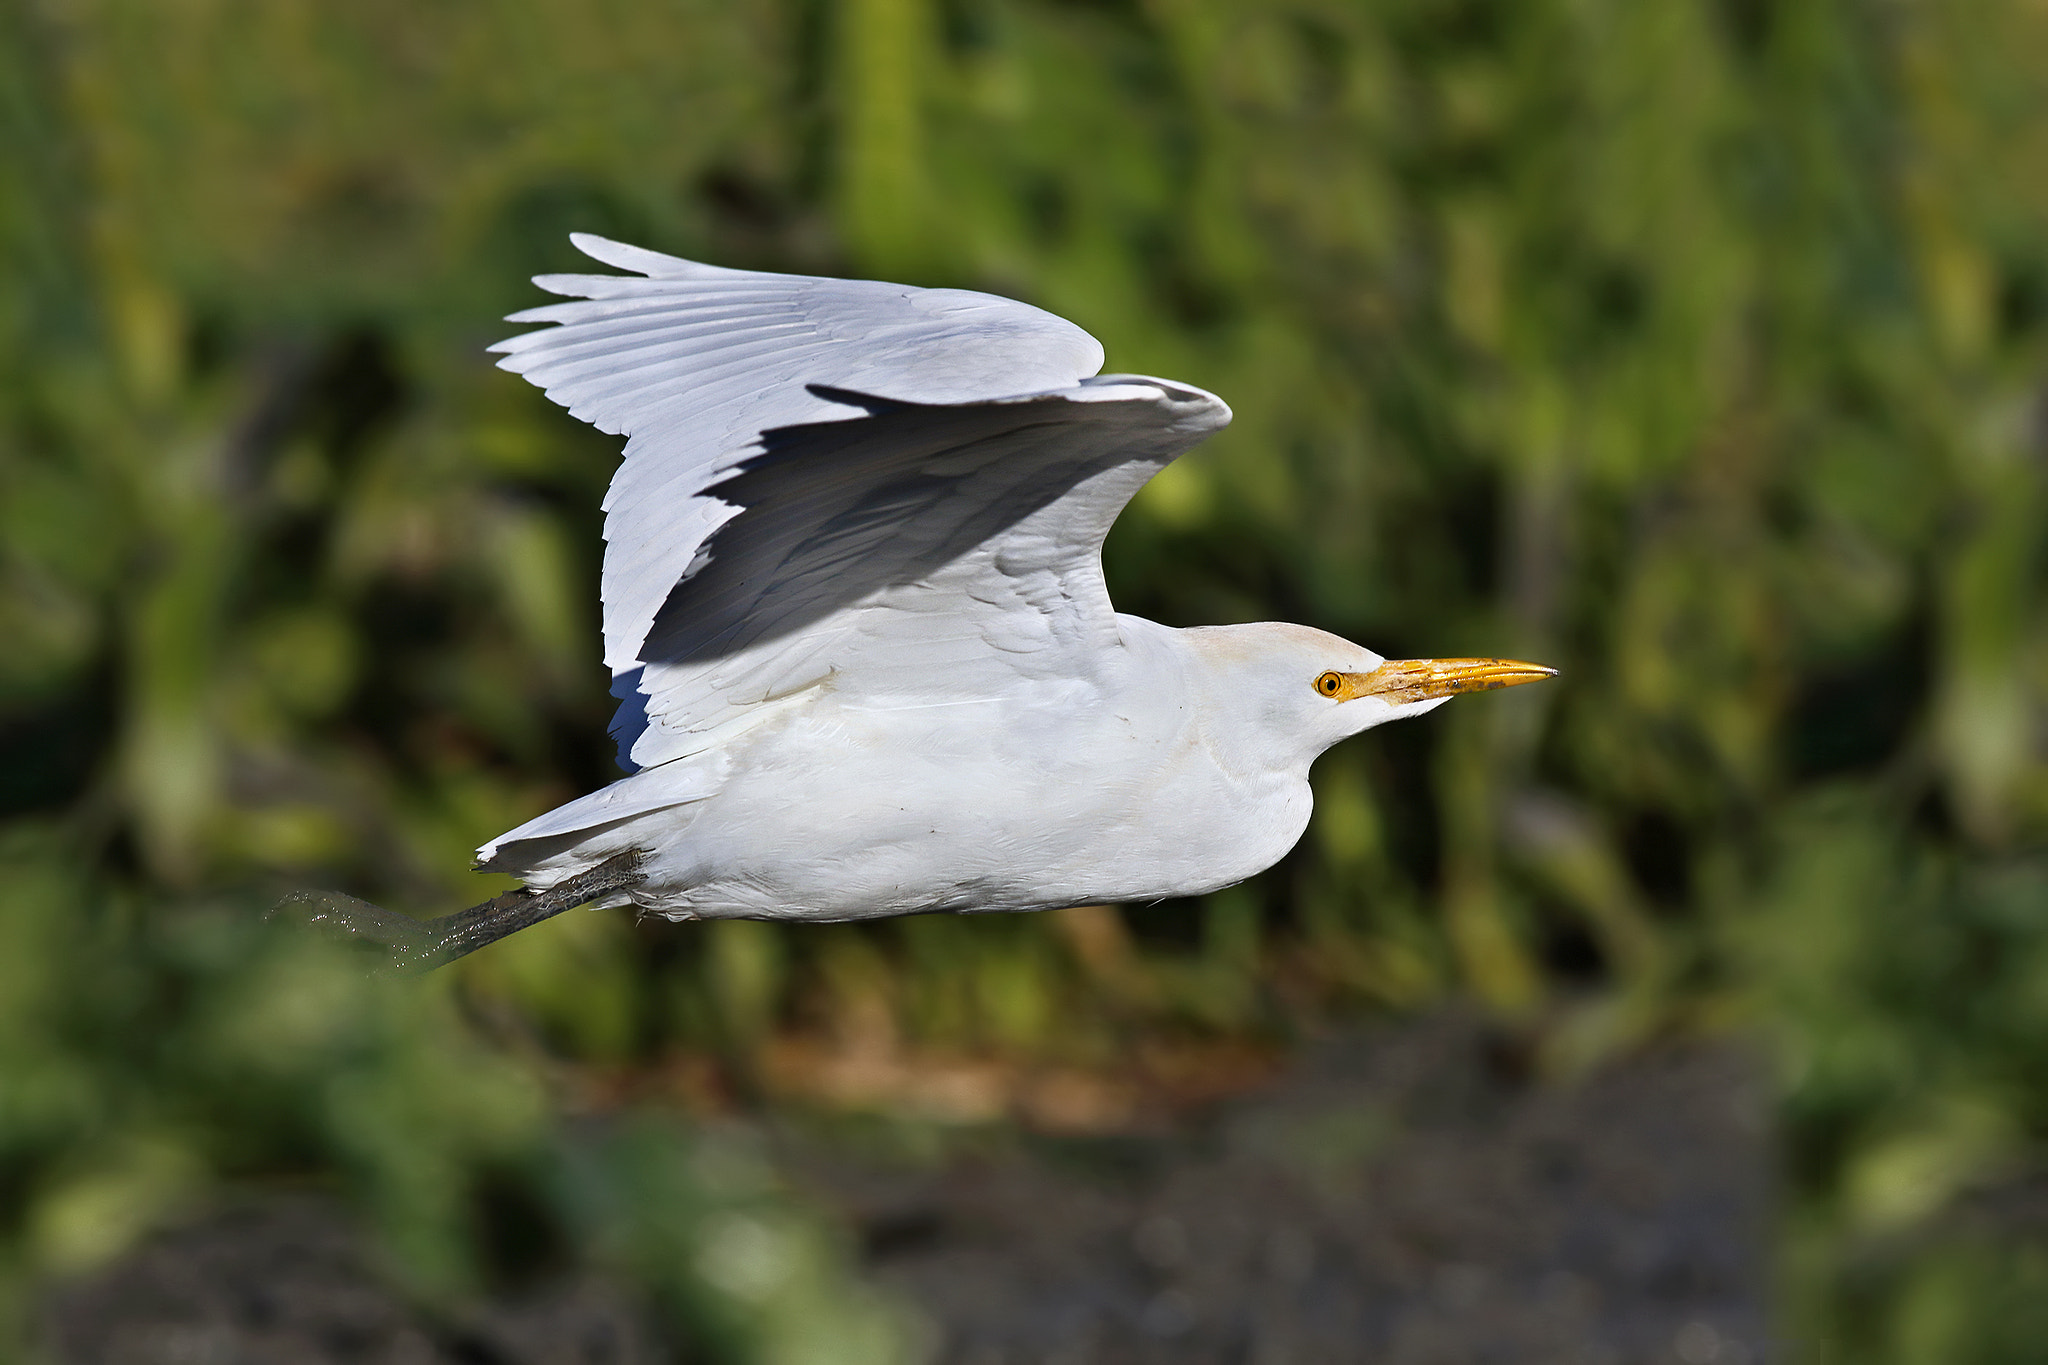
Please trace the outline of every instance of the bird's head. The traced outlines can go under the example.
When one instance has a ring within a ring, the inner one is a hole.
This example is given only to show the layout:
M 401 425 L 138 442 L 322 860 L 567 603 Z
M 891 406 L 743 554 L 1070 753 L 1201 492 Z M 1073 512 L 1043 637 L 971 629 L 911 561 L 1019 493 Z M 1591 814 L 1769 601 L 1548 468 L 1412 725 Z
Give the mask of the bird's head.
M 1335 743 L 1385 722 L 1420 715 L 1461 693 L 1510 687 L 1554 676 L 1557 670 L 1542 665 L 1492 658 L 1391 660 L 1327 632 L 1291 624 L 1259 623 L 1247 625 L 1196 628 L 1185 633 L 1203 667 L 1217 713 L 1231 717 L 1233 731 L 1266 762 L 1303 767 Z

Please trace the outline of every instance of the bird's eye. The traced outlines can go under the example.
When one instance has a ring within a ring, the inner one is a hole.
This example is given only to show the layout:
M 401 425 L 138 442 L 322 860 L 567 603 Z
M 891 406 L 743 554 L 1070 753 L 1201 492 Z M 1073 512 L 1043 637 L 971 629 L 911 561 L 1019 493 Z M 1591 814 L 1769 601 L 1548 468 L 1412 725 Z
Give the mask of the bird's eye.
M 1322 673 L 1317 679 L 1314 685 L 1317 691 L 1325 696 L 1334 697 L 1341 692 L 1343 685 L 1343 678 L 1339 673 L 1332 671 Z

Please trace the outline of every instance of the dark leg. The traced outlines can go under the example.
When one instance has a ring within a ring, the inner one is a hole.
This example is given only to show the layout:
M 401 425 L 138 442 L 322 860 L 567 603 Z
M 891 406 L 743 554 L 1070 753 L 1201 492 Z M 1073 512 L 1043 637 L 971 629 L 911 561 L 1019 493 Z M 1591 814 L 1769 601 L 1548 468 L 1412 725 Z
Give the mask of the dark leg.
M 390 957 L 378 970 L 406 976 L 428 972 L 504 937 L 607 894 L 639 884 L 645 877 L 638 869 L 644 855 L 635 850 L 617 856 L 546 891 L 515 890 L 471 908 L 432 920 L 417 920 L 338 893 L 294 892 L 282 899 L 271 915 L 283 914 L 344 937 L 346 941 L 382 947 Z

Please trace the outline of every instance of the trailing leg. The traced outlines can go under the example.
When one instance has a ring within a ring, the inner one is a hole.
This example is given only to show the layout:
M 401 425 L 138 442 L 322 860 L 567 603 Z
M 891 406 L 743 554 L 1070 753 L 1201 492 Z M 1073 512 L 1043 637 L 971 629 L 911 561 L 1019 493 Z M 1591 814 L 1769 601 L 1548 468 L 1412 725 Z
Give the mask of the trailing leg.
M 563 912 L 645 880 L 638 868 L 645 854 L 631 850 L 546 890 L 516 889 L 471 908 L 432 920 L 417 920 L 339 893 L 302 891 L 289 894 L 272 911 L 339 934 L 350 941 L 386 949 L 390 959 L 378 970 L 407 976 L 424 973 Z

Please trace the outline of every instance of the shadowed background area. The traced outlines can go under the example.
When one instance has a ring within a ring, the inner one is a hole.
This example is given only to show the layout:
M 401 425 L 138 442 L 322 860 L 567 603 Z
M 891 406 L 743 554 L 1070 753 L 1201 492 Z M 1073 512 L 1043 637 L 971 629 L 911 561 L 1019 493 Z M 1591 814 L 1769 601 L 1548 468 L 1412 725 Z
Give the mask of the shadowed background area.
M 2048 561 L 2048 13 L 2039 4 L 1588 0 L 514 0 L 490 6 L 255 0 L 0 0 L 0 827 L 0 1331 L 47 1332 L 45 1302 L 132 1302 L 154 1255 L 196 1267 L 290 1239 L 322 1267 L 359 1255 L 425 1326 L 355 1324 L 365 1342 L 425 1333 L 454 1359 L 643 1360 L 677 1343 L 712 1361 L 1053 1360 L 1058 1341 L 975 1356 L 911 1300 L 940 1271 L 868 1272 L 929 1232 L 937 1205 L 826 1170 L 849 1148 L 887 1149 L 891 1170 L 1055 1135 L 1116 1148 L 1293 1067 L 1315 1039 L 1380 1029 L 1344 1139 L 1242 1145 L 1247 1118 L 1203 1130 L 1218 1190 L 1298 1177 L 1322 1209 L 1316 1151 L 1406 1153 L 1433 1122 L 1393 1074 L 1416 1047 L 1480 1079 L 1454 1112 L 1599 1168 L 1607 1137 L 1759 1085 L 1772 1136 L 1717 1119 L 1644 1142 L 1666 1167 L 1608 1191 L 1639 1220 L 1690 1161 L 1711 1190 L 1774 1188 L 1767 1223 L 1771 1315 L 1612 1331 L 1570 1358 L 1741 1363 L 1770 1335 L 1802 1361 L 1987 1362 L 2033 1360 L 2048 1332 Z M 1330 752 L 1304 844 L 1268 875 L 1195 904 L 825 928 L 634 925 L 618 914 L 567 914 L 421 983 L 375 983 L 324 946 L 261 930 L 257 913 L 286 888 L 333 887 L 418 914 L 442 914 L 509 886 L 467 871 L 476 844 L 613 776 L 596 614 L 599 503 L 620 443 L 582 427 L 483 355 L 542 271 L 580 269 L 572 229 L 723 264 L 987 289 L 1050 308 L 1103 339 L 1110 368 L 1199 383 L 1235 408 L 1235 425 L 1147 488 L 1108 541 L 1117 605 L 1171 624 L 1295 619 L 1399 656 L 1507 655 L 1558 665 L 1558 683 L 1458 703 Z M 1168 1341 L 1220 1293 L 1166 1177 L 1144 1207 L 1070 1215 L 1080 1229 L 1131 1221 L 1136 1260 L 1164 1282 L 1130 1329 Z M 557 1303 L 602 1323 L 615 1352 L 520 1355 Z M 960 1196 L 988 1226 L 1061 1203 L 1014 1173 Z M 1322 1299 L 1294 1360 L 1371 1333 Z M 1455 1266 L 1425 1283 L 1453 1318 L 1488 1300 Z M 1371 1359 L 1466 1360 L 1458 1340 L 1409 1335 Z M 1514 1206 L 1514 1182 L 1415 1186 Z M 1282 1236 L 1258 1264 L 1307 1265 Z

